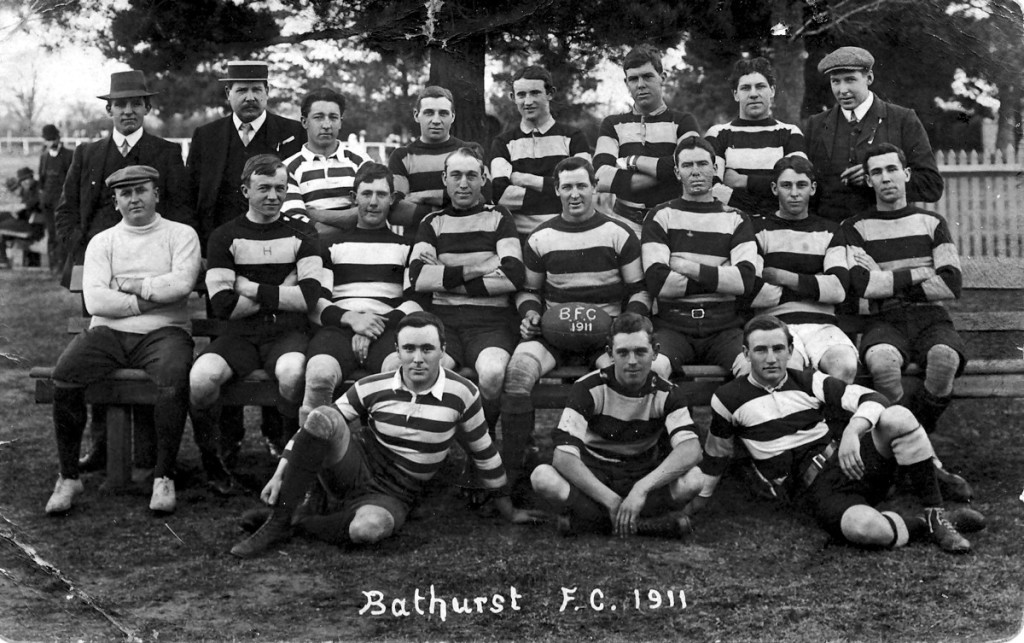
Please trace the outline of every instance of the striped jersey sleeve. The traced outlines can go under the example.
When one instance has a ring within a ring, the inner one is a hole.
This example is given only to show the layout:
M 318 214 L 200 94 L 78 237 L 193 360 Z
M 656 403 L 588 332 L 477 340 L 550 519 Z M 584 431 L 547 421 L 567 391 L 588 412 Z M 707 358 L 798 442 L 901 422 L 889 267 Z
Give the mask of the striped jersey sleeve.
M 665 435 L 673 447 L 688 441 L 697 439 L 696 429 L 684 397 L 675 386 L 652 373 L 649 380 L 638 392 L 632 393 L 623 389 L 615 382 L 613 365 L 580 378 L 573 386 L 558 426 L 553 435 L 555 448 L 579 457 L 586 456 L 600 461 L 619 462 L 649 462 L 656 453 L 659 439 Z
M 842 225 L 847 247 L 851 289 L 857 296 L 870 300 L 897 299 L 910 302 L 933 302 L 960 298 L 962 275 L 959 257 L 945 220 L 938 214 L 912 206 L 889 212 L 874 211 L 847 219 Z M 864 253 L 877 264 L 878 269 L 869 269 L 856 262 L 856 255 Z
M 540 226 L 529 237 L 524 247 L 525 286 L 515 299 L 521 317 L 531 310 L 541 314 L 552 306 L 573 302 L 587 303 L 600 307 L 612 317 L 616 317 L 624 310 L 648 316 L 651 306 L 650 297 L 645 288 L 639 240 L 627 226 L 597 212 L 588 220 L 579 224 L 567 222 L 560 216 Z
M 333 154 L 325 156 L 314 154 L 305 145 L 295 154 L 285 161 L 288 177 L 288 189 L 281 212 L 297 218 L 302 217 L 307 218 L 307 208 L 330 210 L 342 210 L 350 207 L 354 204 L 353 181 L 356 172 L 368 159 L 347 148 L 343 143 Z
M 751 307 L 776 316 L 788 323 L 836 323 L 835 306 L 845 301 L 849 282 L 846 254 L 846 245 L 838 225 L 829 220 L 811 215 L 804 219 L 793 221 L 773 215 L 752 219 L 762 268 L 774 268 L 798 273 L 798 281 L 796 289 L 769 283 L 760 276 L 755 275 Z
M 759 263 L 756 242 L 750 220 L 742 213 L 725 211 L 720 202 L 698 202 L 681 199 L 675 199 L 656 208 L 645 221 L 642 233 L 642 255 L 647 287 L 653 297 L 664 302 L 710 302 L 731 301 L 750 292 Z M 691 280 L 672 268 L 672 258 L 688 259 L 701 265 L 699 275 Z

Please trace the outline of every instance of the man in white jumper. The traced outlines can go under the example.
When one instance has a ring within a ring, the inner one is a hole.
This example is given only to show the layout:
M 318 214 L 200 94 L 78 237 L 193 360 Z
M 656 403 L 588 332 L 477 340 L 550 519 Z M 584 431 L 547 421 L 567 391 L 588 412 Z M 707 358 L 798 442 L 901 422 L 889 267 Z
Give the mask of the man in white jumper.
M 94 236 L 84 253 L 83 294 L 86 308 L 92 316 L 91 327 L 73 339 L 58 360 L 52 377 L 55 383 L 53 415 L 61 473 L 45 509 L 50 515 L 69 511 L 76 496 L 84 490 L 78 471 L 78 455 L 86 419 L 85 386 L 103 379 L 119 368 L 142 368 L 157 385 L 159 393 L 154 412 L 157 437 L 157 456 L 150 510 L 167 514 L 175 509 L 174 468 L 188 407 L 189 377 L 194 342 L 186 329 L 188 320 L 187 297 L 193 289 L 200 269 L 200 249 L 197 233 L 189 226 L 164 219 L 156 210 L 159 199 L 159 172 L 150 166 L 134 165 L 113 172 L 104 183 L 113 190 L 116 206 L 123 220 Z

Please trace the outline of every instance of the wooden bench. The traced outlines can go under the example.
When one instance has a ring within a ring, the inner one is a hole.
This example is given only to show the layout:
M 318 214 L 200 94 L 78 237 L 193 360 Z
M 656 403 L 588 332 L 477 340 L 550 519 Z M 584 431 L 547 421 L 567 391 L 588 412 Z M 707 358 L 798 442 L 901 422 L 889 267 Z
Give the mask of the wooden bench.
M 967 341 L 969 355 L 981 355 L 985 357 L 970 360 L 962 376 L 955 381 L 954 398 L 1024 398 L 1024 348 L 1024 322 L 1024 266 L 1013 260 L 976 260 L 964 259 L 964 297 L 949 308 L 955 324 Z M 156 398 L 156 388 L 141 369 L 117 370 L 108 380 L 88 386 L 85 392 L 87 402 L 109 404 L 107 424 L 108 438 L 107 485 L 113 487 L 126 484 L 131 475 L 132 436 L 129 411 L 132 404 L 153 404 Z M 248 377 L 231 382 L 222 389 L 222 399 L 225 405 L 273 406 L 277 396 L 277 385 L 264 371 L 256 371 Z M 589 369 L 582 367 L 558 368 L 541 379 L 531 395 L 538 409 L 562 409 L 571 384 Z M 698 405 L 708 404 L 714 391 L 725 379 L 725 370 L 715 366 L 690 365 L 674 382 Z M 53 403 L 52 367 L 35 367 L 29 373 L 36 383 L 36 403 Z M 215 320 L 193 319 L 193 335 L 201 337 L 216 334 L 218 324 Z M 89 325 L 86 318 L 72 318 L 68 331 L 77 332 Z M 921 377 L 920 369 L 912 364 L 905 373 L 909 377 Z M 343 390 L 362 374 L 357 372 L 338 389 Z M 862 374 L 857 380 L 868 385 L 869 379 Z M 472 371 L 463 371 L 471 377 Z

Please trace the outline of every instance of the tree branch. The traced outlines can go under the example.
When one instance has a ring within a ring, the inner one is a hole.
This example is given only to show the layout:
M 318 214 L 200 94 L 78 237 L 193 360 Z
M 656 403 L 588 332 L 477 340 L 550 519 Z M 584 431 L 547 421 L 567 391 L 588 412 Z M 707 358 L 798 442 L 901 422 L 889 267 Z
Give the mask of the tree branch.
M 814 17 L 822 14 L 817 12 L 788 38 L 792 42 L 801 37 L 819 35 L 837 27 L 857 15 L 862 13 L 875 11 L 887 4 L 913 4 L 912 0 L 872 0 L 864 5 L 856 6 L 845 12 L 845 7 L 854 3 L 849 0 L 844 0 L 835 5 L 829 12 L 832 16 L 825 24 L 815 26 Z

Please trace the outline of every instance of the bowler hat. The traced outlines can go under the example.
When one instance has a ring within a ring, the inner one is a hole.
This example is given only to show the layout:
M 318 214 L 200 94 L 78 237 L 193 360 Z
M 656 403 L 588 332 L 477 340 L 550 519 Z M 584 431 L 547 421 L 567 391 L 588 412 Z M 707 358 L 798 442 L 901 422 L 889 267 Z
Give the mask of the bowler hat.
M 268 63 L 259 61 L 230 61 L 227 65 L 227 70 L 226 77 L 218 79 L 223 82 L 245 81 L 258 82 L 267 82 L 269 76 Z
M 33 170 L 28 167 L 23 167 L 18 169 L 16 173 L 16 177 L 19 182 L 27 178 L 33 178 L 34 174 Z
M 837 49 L 824 57 L 817 66 L 819 73 L 827 74 L 841 70 L 857 70 L 870 71 L 875 61 L 871 53 L 865 49 L 859 47 L 848 46 Z
M 51 124 L 46 124 L 42 129 L 42 138 L 47 141 L 56 140 L 60 139 L 60 133 L 58 129 L 55 125 Z
M 158 171 L 152 167 L 143 165 L 131 165 L 116 171 L 106 178 L 105 183 L 107 187 L 111 189 L 139 184 L 149 181 L 157 181 L 160 175 Z
M 155 95 L 159 92 L 151 92 L 147 89 L 144 76 L 142 71 L 134 70 L 120 72 L 111 73 L 110 86 L 109 94 L 98 96 L 99 99 L 110 100 L 135 97 L 146 97 Z

